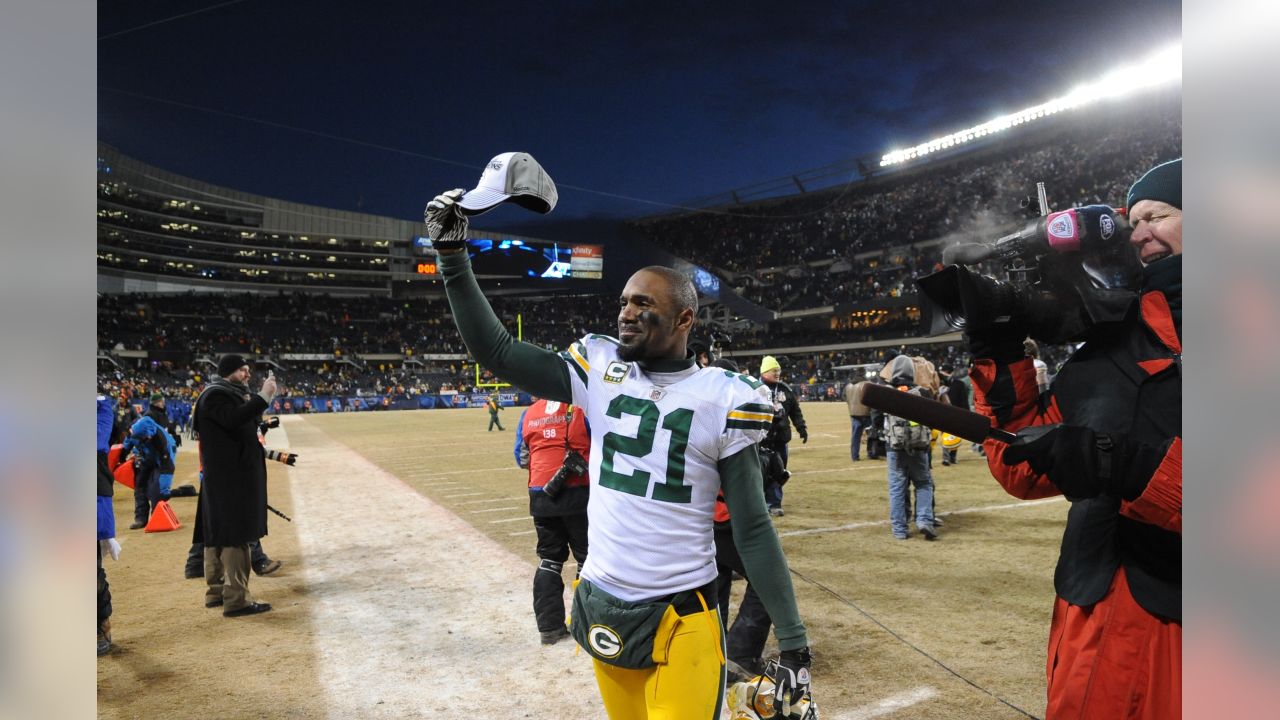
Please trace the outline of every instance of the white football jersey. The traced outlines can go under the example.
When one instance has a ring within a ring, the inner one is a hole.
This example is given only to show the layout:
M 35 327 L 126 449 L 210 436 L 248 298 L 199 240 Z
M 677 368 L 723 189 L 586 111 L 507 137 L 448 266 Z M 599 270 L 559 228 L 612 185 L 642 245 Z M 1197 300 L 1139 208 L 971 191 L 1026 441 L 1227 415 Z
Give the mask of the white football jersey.
M 754 378 L 717 368 L 704 368 L 663 387 L 634 362 L 624 362 L 617 356 L 618 340 L 602 335 L 587 335 L 559 355 L 568 364 L 574 404 L 585 411 L 591 434 L 588 556 L 580 574 L 606 591 L 626 601 L 640 601 L 705 585 L 716 575 L 713 521 L 715 499 L 721 486 L 717 462 L 763 439 L 772 423 L 773 409 L 763 384 Z

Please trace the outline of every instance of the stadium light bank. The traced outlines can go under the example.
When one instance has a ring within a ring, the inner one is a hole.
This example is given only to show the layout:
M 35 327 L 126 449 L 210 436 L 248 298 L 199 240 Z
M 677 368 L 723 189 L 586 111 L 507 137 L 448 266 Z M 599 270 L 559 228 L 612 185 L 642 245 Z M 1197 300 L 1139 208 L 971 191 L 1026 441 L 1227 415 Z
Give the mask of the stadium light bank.
M 923 143 L 914 147 L 892 151 L 884 155 L 879 164 L 883 167 L 905 162 L 935 152 L 951 148 L 1021 124 L 1101 100 L 1125 96 L 1147 88 L 1179 80 L 1182 74 L 1182 47 L 1179 43 L 1162 50 L 1141 63 L 1116 69 L 1094 82 L 1077 87 L 1066 95 L 1018 112 L 1000 116 L 982 124 Z

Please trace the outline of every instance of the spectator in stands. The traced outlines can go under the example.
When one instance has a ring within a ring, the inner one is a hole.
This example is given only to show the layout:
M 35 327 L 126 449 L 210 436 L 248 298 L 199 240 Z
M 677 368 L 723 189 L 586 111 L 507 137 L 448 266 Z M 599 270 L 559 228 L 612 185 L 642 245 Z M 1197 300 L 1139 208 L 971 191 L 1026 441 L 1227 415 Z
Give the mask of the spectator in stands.
M 793 423 L 803 443 L 807 443 L 808 435 L 807 428 L 799 402 L 790 386 L 781 380 L 781 365 L 774 356 L 765 356 L 761 362 L 760 378 L 765 384 L 769 392 L 769 396 L 774 408 L 774 416 L 771 428 L 761 445 L 770 449 L 778 454 L 785 472 L 788 461 L 788 444 L 792 438 L 791 427 Z M 770 516 L 784 516 L 782 485 L 774 480 L 766 486 L 765 494 Z

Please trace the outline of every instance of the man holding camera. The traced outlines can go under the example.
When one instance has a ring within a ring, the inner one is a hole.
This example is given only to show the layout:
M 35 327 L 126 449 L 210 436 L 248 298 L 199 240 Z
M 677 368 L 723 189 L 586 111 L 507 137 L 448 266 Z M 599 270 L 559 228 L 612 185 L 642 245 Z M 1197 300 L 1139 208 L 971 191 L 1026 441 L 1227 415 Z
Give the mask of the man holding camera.
M 251 372 L 247 359 L 232 353 L 221 358 L 218 365 L 219 377 L 210 381 L 197 400 L 194 415 L 200 459 L 203 470 L 193 542 L 203 543 L 206 583 L 205 607 L 222 607 L 224 617 L 239 617 L 271 611 L 271 604 L 255 601 L 248 590 L 248 575 L 251 565 L 250 544 L 267 534 L 267 484 L 266 455 L 258 436 L 258 420 L 277 393 L 277 383 L 272 375 L 266 379 L 257 393 L 250 392 L 248 384 Z
M 1127 199 L 1132 245 L 1142 263 L 1141 286 L 1122 318 L 1089 328 L 1085 344 L 1066 362 L 1044 396 L 1039 398 L 1034 360 L 1026 355 L 1022 340 L 1030 328 L 1014 322 L 969 332 L 976 408 L 1006 430 L 1019 430 L 1019 440 L 1011 445 L 987 439 L 985 449 L 992 473 L 1010 494 L 1027 499 L 1062 494 L 1072 501 L 1054 582 L 1056 594 L 1049 639 L 1047 720 L 1070 718 L 1165 718 L 1181 716 L 1181 552 L 1182 508 L 1181 445 L 1181 160 L 1154 166 L 1131 187 Z
M 454 320 L 471 354 L 495 375 L 543 398 L 572 404 L 586 415 L 591 433 L 590 555 L 575 586 L 571 631 L 576 642 L 592 656 L 596 679 L 607 714 L 614 720 L 661 717 L 673 720 L 719 717 L 725 693 L 724 636 L 715 606 L 717 573 L 713 537 L 715 497 L 722 490 L 733 517 L 732 530 L 740 556 L 773 621 L 781 655 L 775 670 L 775 706 L 782 717 L 793 717 L 810 697 L 810 655 L 785 559 L 764 502 L 761 471 L 755 447 L 768 431 L 773 410 L 758 380 L 717 368 L 698 368 L 686 347 L 697 309 L 697 293 L 688 277 L 667 267 L 650 266 L 633 273 L 620 295 L 617 338 L 589 333 L 560 354 L 514 340 L 493 313 L 475 279 L 466 250 L 467 217 L 461 211 L 462 189 L 435 196 L 426 209 L 426 224 L 435 246 Z
M 535 617 L 542 644 L 551 645 L 569 636 L 565 623 L 562 569 L 571 551 L 580 571 L 587 556 L 587 507 L 589 496 L 588 462 L 590 447 L 590 436 L 583 413 L 571 405 L 554 400 L 538 399 L 521 415 L 516 435 L 515 455 L 519 466 L 528 470 L 529 507 L 537 535 L 536 551 L 540 561 L 533 581 L 533 602 Z
M 777 461 L 781 466 L 781 474 L 766 475 L 765 494 L 771 516 L 781 516 L 786 514 L 782 507 L 783 495 L 783 486 L 789 474 L 786 470 L 789 459 L 788 445 L 792 437 L 791 428 L 793 423 L 803 443 L 807 443 L 808 435 L 806 423 L 797 397 L 789 385 L 781 380 L 781 365 L 774 356 L 766 356 L 761 360 L 760 377 L 768 390 L 770 401 L 774 409 L 774 415 L 770 431 L 761 445 L 762 449 L 766 448 L 777 454 Z

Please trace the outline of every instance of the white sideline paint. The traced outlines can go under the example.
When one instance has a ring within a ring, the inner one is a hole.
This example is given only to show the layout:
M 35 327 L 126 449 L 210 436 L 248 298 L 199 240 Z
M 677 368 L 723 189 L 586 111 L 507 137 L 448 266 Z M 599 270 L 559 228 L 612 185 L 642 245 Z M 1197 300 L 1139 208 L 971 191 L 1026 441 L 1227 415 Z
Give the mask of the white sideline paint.
M 515 510 L 519 508 L 512 506 L 508 506 L 506 507 L 492 508 L 472 510 L 468 511 L 470 514 L 486 513 Z
M 1028 507 L 1064 501 L 1062 496 L 1004 504 L 974 507 L 938 513 L 937 517 L 947 517 L 953 515 L 987 512 Z M 890 525 L 891 520 L 867 521 L 823 528 L 817 528 L 784 532 L 779 533 L 779 537 L 808 535 Z M 908 518 L 908 525 L 914 524 L 914 518 Z
M 310 612 L 313 650 L 329 719 L 470 716 L 500 718 L 528 717 L 535 698 L 554 697 L 556 717 L 595 718 L 604 717 L 588 653 L 574 654 L 571 641 L 541 647 L 529 604 L 532 566 L 399 479 L 328 436 L 313 440 L 309 431 L 305 442 L 291 446 L 307 460 L 289 471 L 301 560 L 296 564 L 308 588 L 296 606 L 276 607 L 279 612 Z M 352 477 L 360 477 L 361 507 L 395 508 L 373 522 L 351 517 Z M 309 419 L 304 416 L 283 416 L 278 433 L 291 426 L 298 441 Z M 441 571 L 442 559 L 466 559 L 450 572 Z M 529 672 L 501 672 L 501 683 L 494 683 L 496 668 L 537 669 Z M 257 588 L 269 602 L 269 587 Z
M 422 476 L 428 478 L 440 477 L 452 475 L 497 472 L 510 472 L 514 471 L 521 472 L 526 472 L 528 471 L 513 465 L 494 468 L 471 469 L 442 472 L 435 472 L 428 474 Z
M 939 695 L 939 691 L 929 686 L 922 686 L 914 689 L 895 694 L 868 705 L 862 706 L 835 716 L 835 720 L 867 720 L 888 715 L 930 699 Z
M 795 477 L 840 472 L 855 472 L 865 470 L 885 470 L 885 464 L 881 461 L 869 461 L 870 464 L 855 466 L 857 467 L 846 467 L 807 471 L 793 471 L 791 476 Z
M 484 494 L 483 492 L 470 492 L 466 493 L 460 493 L 449 495 L 445 495 L 443 499 L 452 499 L 464 497 L 471 497 Z

